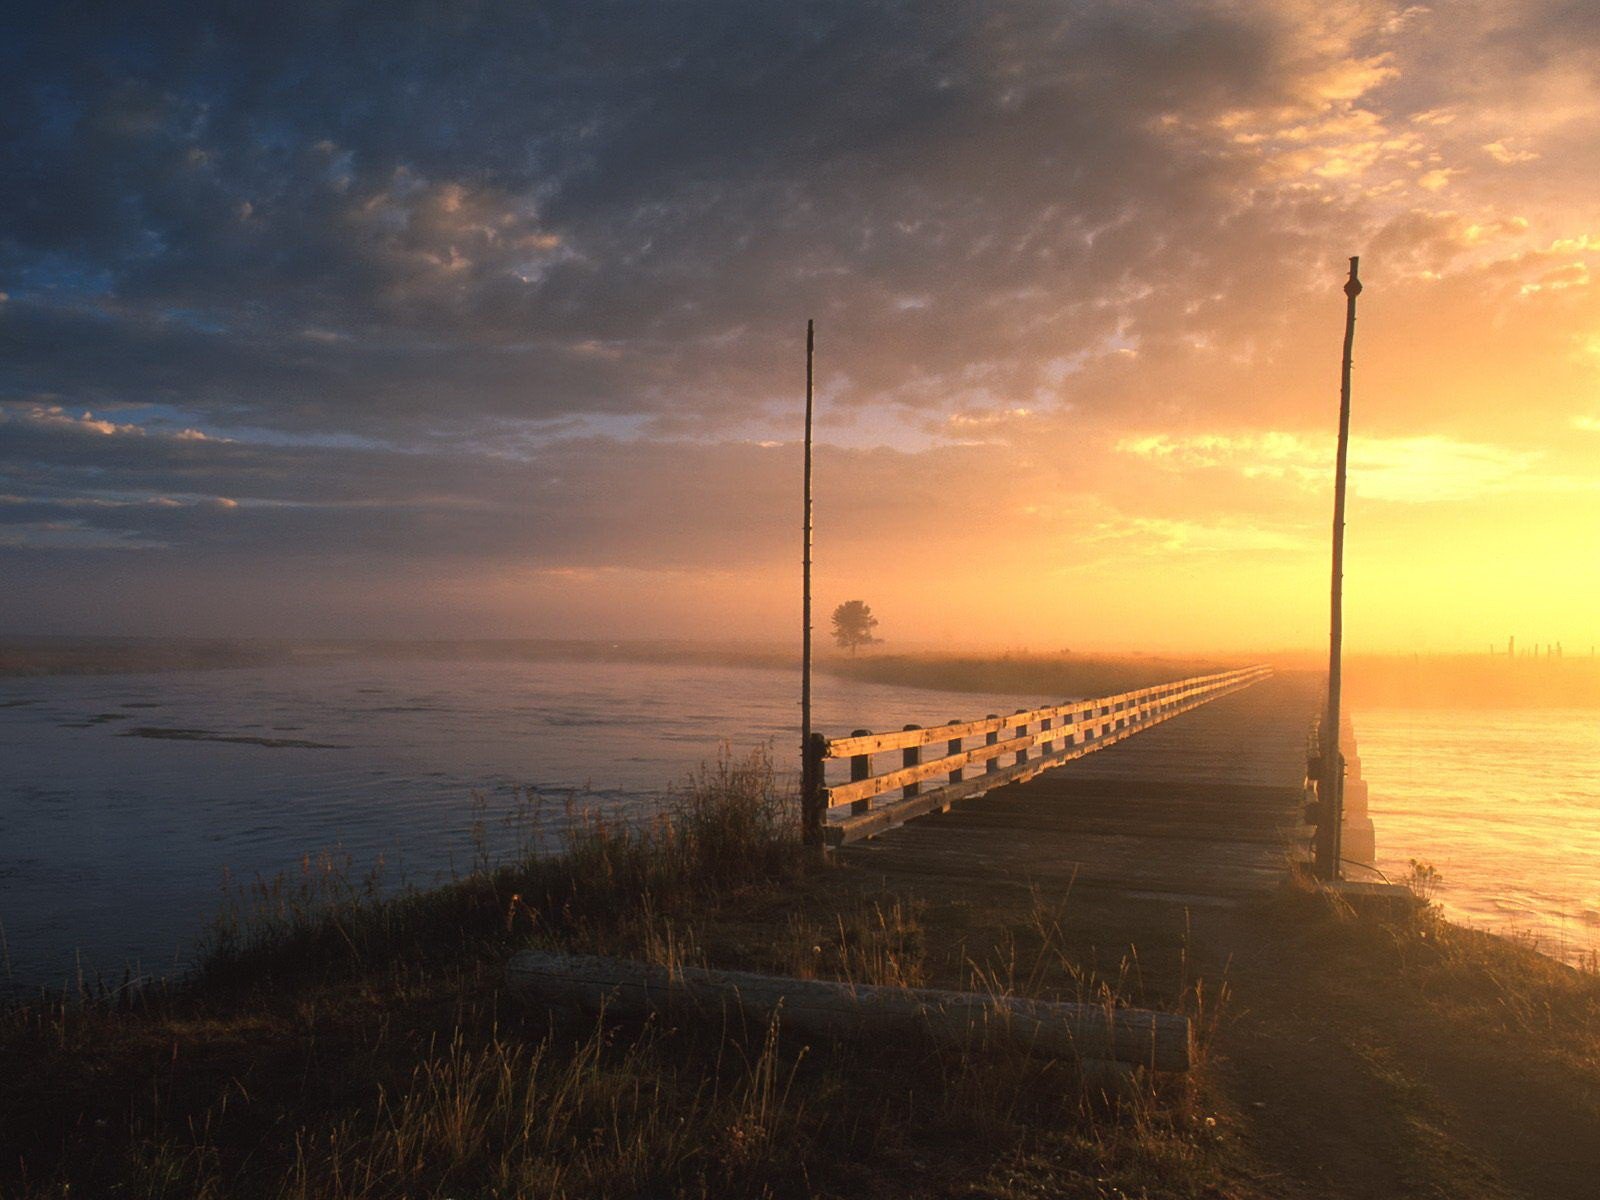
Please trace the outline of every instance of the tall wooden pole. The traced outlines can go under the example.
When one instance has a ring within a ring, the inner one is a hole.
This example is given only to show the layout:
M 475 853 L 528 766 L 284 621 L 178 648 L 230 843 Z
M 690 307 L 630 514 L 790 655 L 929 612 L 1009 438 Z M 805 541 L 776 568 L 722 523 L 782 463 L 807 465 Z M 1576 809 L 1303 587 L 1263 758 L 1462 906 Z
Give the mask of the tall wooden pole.
M 1349 258 L 1349 274 L 1343 289 L 1348 301 L 1343 346 L 1332 543 L 1330 649 L 1327 704 L 1321 741 L 1322 778 L 1319 782 L 1321 809 L 1317 843 L 1317 869 L 1322 879 L 1338 879 L 1340 866 L 1344 758 L 1340 746 L 1342 667 L 1342 594 L 1347 466 L 1351 392 L 1352 357 L 1357 297 L 1363 289 L 1358 277 L 1359 257 Z
M 812 669 L 812 602 L 811 583 L 813 528 L 812 485 L 812 441 L 814 382 L 814 320 L 808 320 L 806 336 L 805 415 L 804 422 L 802 608 L 801 771 L 802 834 L 806 845 L 820 846 L 822 841 L 822 815 L 819 802 L 818 762 L 812 742 L 811 677 Z

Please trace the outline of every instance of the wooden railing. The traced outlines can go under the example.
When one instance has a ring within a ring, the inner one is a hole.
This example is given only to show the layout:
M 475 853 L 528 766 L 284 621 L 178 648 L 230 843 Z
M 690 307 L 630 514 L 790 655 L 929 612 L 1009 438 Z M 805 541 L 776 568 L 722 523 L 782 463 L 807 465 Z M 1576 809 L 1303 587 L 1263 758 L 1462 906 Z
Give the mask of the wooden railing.
M 807 750 L 813 786 L 802 801 L 806 839 L 813 844 L 841 844 L 876 835 L 929 812 L 946 810 L 955 802 L 1031 776 L 1104 747 L 1222 695 L 1255 683 L 1271 674 L 1270 666 L 1254 666 L 1157 685 L 1111 696 L 1070 701 L 1057 705 L 929 728 L 912 725 L 888 734 L 857 729 L 851 736 L 831 739 L 815 733 Z M 849 779 L 829 786 L 825 776 L 828 760 L 849 760 Z M 874 756 L 898 752 L 898 759 L 886 770 L 874 774 Z

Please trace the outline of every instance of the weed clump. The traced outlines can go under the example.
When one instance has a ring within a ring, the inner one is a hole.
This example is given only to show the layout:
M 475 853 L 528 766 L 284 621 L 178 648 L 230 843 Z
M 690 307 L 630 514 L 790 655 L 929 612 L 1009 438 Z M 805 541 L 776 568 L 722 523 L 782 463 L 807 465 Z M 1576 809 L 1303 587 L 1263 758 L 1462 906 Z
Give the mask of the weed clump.
M 726 752 L 701 769 L 652 813 L 630 821 L 567 804 L 556 847 L 541 844 L 539 813 L 528 814 L 513 862 L 496 865 L 481 848 L 472 871 L 431 889 L 388 886 L 382 862 L 362 876 L 353 873 L 349 856 L 327 854 L 303 859 L 299 872 L 233 888 L 198 957 L 195 975 L 203 988 L 280 986 L 288 980 L 342 977 L 398 961 L 424 966 L 474 959 L 499 959 L 536 931 L 543 937 L 580 938 L 591 950 L 605 952 L 608 932 L 636 927 L 639 914 L 668 915 L 708 897 L 744 888 L 775 887 L 798 870 L 801 857 L 797 797 L 782 787 L 766 751 L 738 759 Z

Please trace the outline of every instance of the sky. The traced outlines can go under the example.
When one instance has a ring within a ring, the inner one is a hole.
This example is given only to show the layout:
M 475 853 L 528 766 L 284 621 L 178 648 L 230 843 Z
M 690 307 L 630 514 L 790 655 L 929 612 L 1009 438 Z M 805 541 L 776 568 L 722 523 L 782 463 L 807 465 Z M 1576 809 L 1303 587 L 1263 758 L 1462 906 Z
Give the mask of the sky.
M 788 639 L 798 627 L 804 322 L 817 320 L 816 596 L 819 608 L 866 599 L 889 645 L 1145 651 L 1312 647 L 1326 637 L 1333 460 L 1347 256 L 1361 255 L 1347 556 L 1347 642 L 1357 651 L 1478 652 L 1507 638 L 1589 647 L 1600 627 L 1600 310 L 1591 276 L 1600 252 L 1600 6 L 1580 0 L 879 3 L 586 3 L 9 5 L 0 34 L 0 633 Z

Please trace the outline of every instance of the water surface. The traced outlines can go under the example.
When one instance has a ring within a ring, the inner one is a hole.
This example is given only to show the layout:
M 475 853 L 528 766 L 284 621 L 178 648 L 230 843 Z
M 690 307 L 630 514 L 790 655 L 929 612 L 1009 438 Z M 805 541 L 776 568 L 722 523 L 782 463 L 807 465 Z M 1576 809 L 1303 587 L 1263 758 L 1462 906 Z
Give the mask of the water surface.
M 303 857 L 336 850 L 348 855 L 358 876 L 382 857 L 388 877 L 425 885 L 471 865 L 479 851 L 474 820 L 493 851 L 505 851 L 513 836 L 501 820 L 528 787 L 548 798 L 541 817 L 553 828 L 564 821 L 564 801 L 626 813 L 642 812 L 728 741 L 737 753 L 769 744 L 780 767 L 792 772 L 798 735 L 797 678 L 793 672 L 757 669 L 622 664 L 343 662 L 317 666 L 0 680 L 0 986 L 56 985 L 85 969 L 119 979 L 126 964 L 154 973 L 181 965 L 221 901 L 225 872 L 240 881 L 298 869 Z M 945 721 L 1035 703 L 1036 697 L 958 695 L 823 677 L 816 684 L 818 727 L 829 733 Z
M 542 817 L 553 840 L 565 803 L 641 813 L 727 741 L 738 752 L 769 744 L 780 767 L 793 771 L 797 716 L 795 675 L 774 670 L 625 664 L 342 662 L 321 666 L 0 680 L 0 987 L 58 986 L 83 968 L 117 979 L 127 964 L 156 973 L 182 966 L 222 898 L 223 882 L 296 871 L 306 855 L 347 853 L 357 874 L 382 858 L 389 877 L 424 884 L 469 867 L 479 850 L 475 821 L 492 851 L 505 851 L 514 836 L 501 821 L 521 788 L 547 797 Z M 1600 728 L 1591 712 L 1467 713 L 1374 708 L 1354 714 L 1383 870 L 1398 878 L 1413 857 L 1436 865 L 1445 879 L 1439 897 L 1451 917 L 1499 932 L 1532 932 L 1549 952 L 1569 957 L 1600 950 Z M 1028 695 L 967 695 L 819 677 L 816 698 L 819 727 L 830 733 L 934 723 L 1063 699 Z
M 1352 714 L 1376 831 L 1379 866 L 1394 879 L 1406 875 L 1411 858 L 1432 864 L 1443 876 L 1437 898 L 1449 917 L 1496 933 L 1532 933 L 1546 952 L 1574 960 L 1600 951 L 1600 713 L 1581 710 L 1519 710 L 1476 712 L 1372 708 Z

